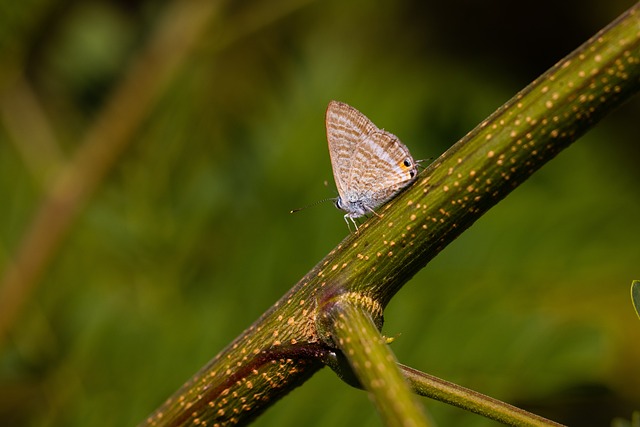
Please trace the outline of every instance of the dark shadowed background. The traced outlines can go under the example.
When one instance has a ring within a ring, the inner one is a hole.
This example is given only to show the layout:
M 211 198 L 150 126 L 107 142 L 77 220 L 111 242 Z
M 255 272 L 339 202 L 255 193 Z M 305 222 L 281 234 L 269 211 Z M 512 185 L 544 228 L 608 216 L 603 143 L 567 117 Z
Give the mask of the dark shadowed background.
M 527 84 L 634 3 L 627 0 L 536 1 L 340 1 L 277 0 L 222 2 L 177 72 L 144 113 L 127 145 L 72 226 L 0 343 L 0 426 L 129 426 L 137 424 L 283 294 L 349 233 L 341 215 L 329 202 L 290 216 L 288 210 L 336 195 L 325 138 L 324 111 L 331 98 L 352 104 L 383 128 L 399 136 L 418 160 L 436 157 Z M 614 416 L 629 418 L 633 409 L 640 409 L 640 325 L 628 297 L 631 280 L 640 278 L 640 147 L 640 99 L 621 107 L 482 218 L 404 287 L 387 308 L 384 333 L 397 338 L 392 346 L 401 362 L 571 425 L 609 425 Z M 57 165 L 70 159 L 133 62 L 158 29 L 171 2 L 123 1 L 1 0 L 0 5 L 0 278 L 30 226 Z M 256 426 L 381 426 L 366 393 L 350 388 L 325 369 L 258 418 Z M 496 424 L 449 406 L 424 400 L 439 426 L 492 426 Z M 170 37 L 155 54 L 168 57 L 177 54 Z M 125 118 L 134 104 L 120 106 Z

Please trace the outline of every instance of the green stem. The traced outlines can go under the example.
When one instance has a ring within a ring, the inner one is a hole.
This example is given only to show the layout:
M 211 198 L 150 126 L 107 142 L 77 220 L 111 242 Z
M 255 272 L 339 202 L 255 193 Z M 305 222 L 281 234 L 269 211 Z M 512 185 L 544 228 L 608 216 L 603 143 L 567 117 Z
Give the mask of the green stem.
M 640 3 L 636 5 L 525 88 L 453 146 L 425 170 L 411 188 L 377 211 L 381 217 L 373 217 L 360 228 L 360 234 L 345 242 L 352 250 L 347 249 L 341 258 L 348 264 L 334 280 L 346 286 L 348 291 L 363 292 L 385 305 L 405 282 L 486 212 L 590 128 L 608 112 L 640 90 Z
M 503 402 L 474 391 L 443 380 L 406 366 L 400 365 L 401 370 L 416 393 L 469 411 L 508 425 L 524 427 L 561 427 L 561 424 L 546 419 Z
M 398 367 L 395 357 L 386 343 L 372 317 L 371 313 L 381 314 L 381 309 L 375 309 L 375 302 L 362 299 L 356 295 L 345 294 L 330 302 L 322 309 L 324 313 L 320 319 L 319 330 L 323 336 L 342 352 L 363 388 L 369 392 L 386 425 L 392 427 L 431 426 L 419 404 L 416 400 Z

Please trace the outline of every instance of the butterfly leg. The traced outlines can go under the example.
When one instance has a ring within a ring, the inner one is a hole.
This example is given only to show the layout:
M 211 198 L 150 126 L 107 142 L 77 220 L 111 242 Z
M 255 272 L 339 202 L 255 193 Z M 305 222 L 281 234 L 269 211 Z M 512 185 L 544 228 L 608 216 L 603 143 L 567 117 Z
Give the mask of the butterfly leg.
M 352 218 L 349 214 L 345 214 L 344 217 L 345 221 L 347 224 L 349 231 L 351 232 L 350 224 L 349 223 L 349 218 L 354 225 L 356 230 L 356 234 L 358 231 L 358 226 L 353 217 Z
M 365 205 L 366 206 L 364 206 L 366 210 L 372 213 L 379 218 L 383 217 L 382 216 L 378 214 L 378 213 L 374 211 L 374 209 L 370 207 Z

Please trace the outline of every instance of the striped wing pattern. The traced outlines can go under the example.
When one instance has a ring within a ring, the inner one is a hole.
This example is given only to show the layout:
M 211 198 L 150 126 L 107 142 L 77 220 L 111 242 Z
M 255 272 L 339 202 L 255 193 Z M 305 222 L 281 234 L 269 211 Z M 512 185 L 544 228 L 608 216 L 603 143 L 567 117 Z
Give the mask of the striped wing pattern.
M 326 114 L 326 124 L 329 149 L 334 176 L 339 195 L 337 206 L 347 212 L 345 216 L 353 219 L 374 211 L 374 209 L 388 201 L 417 177 L 416 165 L 408 149 L 393 134 L 377 128 L 369 119 L 353 107 L 333 100 L 329 105 Z

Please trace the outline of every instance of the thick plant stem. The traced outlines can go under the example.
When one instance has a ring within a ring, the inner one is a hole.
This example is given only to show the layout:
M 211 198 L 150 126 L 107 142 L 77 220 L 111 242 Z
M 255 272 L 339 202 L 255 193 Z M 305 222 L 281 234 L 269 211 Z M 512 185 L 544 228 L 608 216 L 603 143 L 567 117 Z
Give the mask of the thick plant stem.
M 361 385 L 368 391 L 387 426 L 393 427 L 426 426 L 431 425 L 419 404 L 416 400 L 398 367 L 395 358 L 371 317 L 371 313 L 381 314 L 381 308 L 378 310 L 370 305 L 376 302 L 361 299 L 354 295 L 347 294 L 327 303 L 327 307 L 322 307 L 323 314 L 320 319 L 320 334 L 332 343 L 345 356 Z
M 381 311 L 400 288 L 420 269 L 488 210 L 620 103 L 637 93 L 640 87 L 640 3 L 636 5 L 519 93 L 428 167 L 408 190 L 382 208 L 354 234 L 349 236 L 320 262 L 257 321 L 199 372 L 142 424 L 147 426 L 234 425 L 247 423 L 283 395 L 302 383 L 335 353 L 331 336 L 322 335 L 333 327 L 320 322 L 333 307 L 333 303 L 346 296 L 369 302 L 359 307 L 368 308 L 370 317 L 381 325 Z

